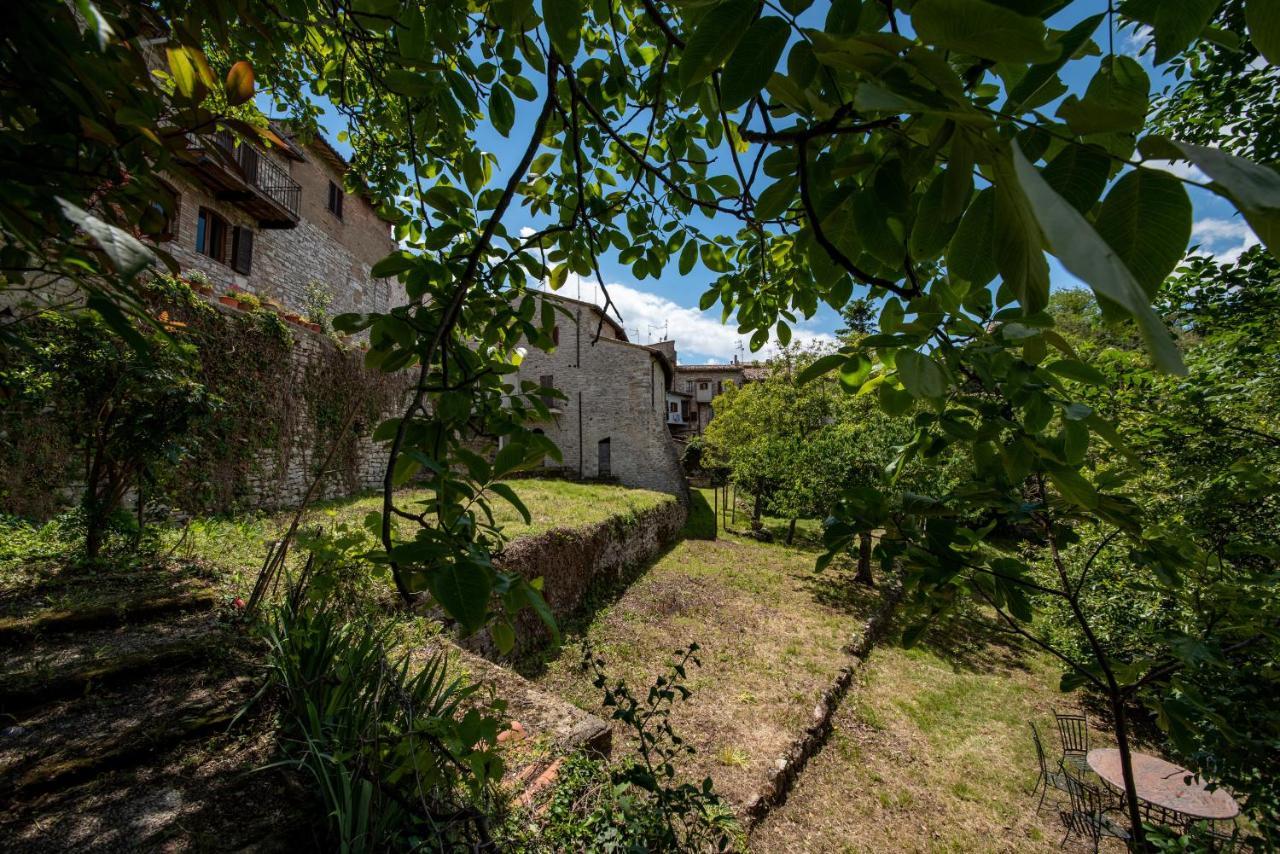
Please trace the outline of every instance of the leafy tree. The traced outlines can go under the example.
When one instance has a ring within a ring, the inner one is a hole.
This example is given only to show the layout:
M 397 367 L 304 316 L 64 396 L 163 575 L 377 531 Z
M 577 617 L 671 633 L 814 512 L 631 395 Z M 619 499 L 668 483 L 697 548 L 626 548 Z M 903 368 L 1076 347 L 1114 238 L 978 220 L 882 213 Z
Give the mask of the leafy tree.
M 103 322 L 91 316 L 70 318 L 50 313 L 25 326 L 21 340 L 26 356 L 0 375 L 4 386 L 13 390 L 10 413 L 41 412 L 68 432 L 82 460 L 85 555 L 90 562 L 98 560 L 109 525 L 128 489 L 143 490 L 146 478 L 154 480 L 160 466 L 177 464 L 197 440 L 197 428 L 214 404 L 204 387 L 195 378 L 193 349 L 154 332 L 145 339 L 148 349 L 139 351 L 112 333 Z

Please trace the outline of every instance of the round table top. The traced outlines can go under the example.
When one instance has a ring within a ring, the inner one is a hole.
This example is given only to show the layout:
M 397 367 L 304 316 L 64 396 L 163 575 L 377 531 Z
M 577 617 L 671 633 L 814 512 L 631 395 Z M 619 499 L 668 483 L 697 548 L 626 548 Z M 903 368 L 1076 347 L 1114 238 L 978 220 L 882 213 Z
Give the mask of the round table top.
M 1142 800 L 1198 819 L 1231 819 L 1239 813 L 1239 805 L 1225 789 L 1218 788 L 1211 792 L 1206 789 L 1205 782 L 1187 770 L 1159 758 L 1134 751 L 1131 755 L 1137 795 Z M 1104 780 L 1119 791 L 1125 791 L 1119 751 L 1113 748 L 1091 749 L 1087 755 L 1088 766 Z M 1190 777 L 1190 783 L 1185 782 Z

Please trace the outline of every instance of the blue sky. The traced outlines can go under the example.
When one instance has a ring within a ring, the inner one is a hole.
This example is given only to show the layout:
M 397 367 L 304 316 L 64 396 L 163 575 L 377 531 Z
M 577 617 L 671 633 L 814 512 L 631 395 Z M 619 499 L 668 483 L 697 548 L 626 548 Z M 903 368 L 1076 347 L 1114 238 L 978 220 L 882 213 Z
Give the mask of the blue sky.
M 617 262 L 615 252 L 601 257 L 601 272 L 631 338 L 642 343 L 659 340 L 664 334 L 676 340 L 682 363 L 728 361 L 736 355 L 752 358 L 734 327 L 721 327 L 719 307 L 699 313 L 696 302 L 715 276 L 700 265 L 687 276 L 680 276 L 673 263 L 661 279 L 636 280 L 628 267 Z M 1228 259 L 1258 241 L 1228 203 L 1208 191 L 1190 188 L 1196 218 L 1191 243 Z M 535 119 L 540 102 L 517 101 L 516 125 L 507 139 L 488 126 L 476 138 L 481 148 L 496 155 L 500 165 L 493 182 L 502 181 L 501 164 L 517 163 L 528 137 L 524 131 Z M 1114 32 L 1114 51 L 1136 56 L 1151 75 L 1155 91 L 1167 82 L 1153 68 L 1149 52 L 1141 53 L 1147 34 L 1128 28 Z M 814 317 L 800 324 L 795 330 L 797 340 L 828 339 L 840 324 L 837 313 L 824 305 Z M 1065 29 L 1084 17 L 1106 10 L 1106 0 L 1077 1 L 1049 22 L 1054 28 Z M 1072 63 L 1064 81 L 1072 92 L 1083 93 L 1098 64 L 1096 58 Z M 598 298 L 596 284 L 571 279 L 561 293 L 590 300 Z M 1081 285 L 1050 255 L 1051 284 L 1056 288 Z M 505 221 L 512 232 L 536 225 L 522 208 L 512 208 Z M 329 112 L 325 128 L 330 140 L 348 155 L 350 146 L 335 140 L 342 120 Z M 820 24 L 828 5 L 820 1 L 802 16 L 802 23 Z M 1204 179 L 1183 163 L 1168 168 L 1195 181 Z M 1105 21 L 1094 37 L 1106 52 L 1107 32 Z M 727 234 L 735 230 L 730 222 L 722 230 Z M 1053 105 L 1044 111 L 1052 114 Z

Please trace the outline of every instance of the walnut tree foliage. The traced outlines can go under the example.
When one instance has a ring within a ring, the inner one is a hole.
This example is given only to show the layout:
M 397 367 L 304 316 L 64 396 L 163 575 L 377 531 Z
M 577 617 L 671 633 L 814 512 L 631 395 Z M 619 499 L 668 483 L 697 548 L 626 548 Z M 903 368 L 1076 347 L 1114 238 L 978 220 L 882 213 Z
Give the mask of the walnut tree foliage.
M 3 87 L 3 263 L 10 281 L 26 283 L 42 251 L 89 284 L 101 312 L 114 313 L 145 250 L 122 227 L 138 222 L 116 204 L 181 155 L 165 141 L 218 126 L 270 145 L 270 137 L 219 108 L 255 92 L 306 132 L 326 102 L 344 118 L 357 169 L 371 194 L 396 216 L 400 249 L 373 268 L 403 285 L 403 303 L 387 313 L 337 318 L 339 329 L 370 331 L 369 367 L 413 373 L 414 390 L 403 412 L 373 434 L 391 450 L 378 531 L 400 593 L 412 601 L 427 592 L 469 632 L 488 625 L 501 647 L 511 642 L 510 610 L 544 604 L 535 589 L 491 564 L 502 537 L 486 513 L 490 494 L 521 505 L 502 477 L 554 451 L 529 426 L 547 413 L 540 389 L 512 384 L 520 341 L 550 349 L 555 308 L 528 298 L 532 282 L 564 283 L 570 273 L 600 280 L 600 257 L 616 257 L 637 279 L 688 274 L 699 265 L 716 276 L 699 305 L 720 307 L 758 349 L 772 338 L 786 346 L 796 323 L 825 303 L 839 311 L 858 293 L 881 304 L 876 332 L 815 363 L 913 426 L 899 465 L 959 453 L 973 462 L 959 486 L 933 496 L 871 491 L 845 496 L 829 545 L 887 525 L 912 611 L 926 617 L 973 598 L 998 610 L 1012 632 L 1028 632 L 1031 594 L 1062 597 L 1086 635 L 1089 659 L 1069 666 L 1111 702 L 1121 749 L 1127 758 L 1126 706 L 1143 674 L 1116 667 L 1090 627 L 1062 554 L 1083 527 L 1105 523 L 1157 563 L 1175 567 L 1199 554 L 1168 543 L 1127 489 L 1129 448 L 1115 425 L 1081 399 L 1103 376 L 1053 327 L 1047 254 L 1091 286 L 1105 320 L 1131 326 L 1156 370 L 1185 372 L 1183 354 L 1152 301 L 1186 249 L 1193 213 L 1185 183 L 1147 160 L 1189 160 L 1273 251 L 1280 242 L 1280 178 L 1260 148 L 1228 138 L 1257 131 L 1231 124 L 1193 139 L 1148 131 L 1153 82 L 1139 61 L 1112 49 L 1123 24 L 1150 26 L 1156 65 L 1165 69 L 1206 44 L 1251 45 L 1268 69 L 1280 60 L 1280 4 L 1249 0 L 1220 17 L 1218 0 L 835 0 L 468 0 L 125 1 L 79 2 L 70 28 L 64 3 L 23 4 L 62 15 L 57 31 L 33 30 L 25 44 L 6 31 L 0 71 L 23 88 Z M 1192 644 L 1152 637 L 1151 666 L 1167 674 L 1188 666 Z M 165 78 L 140 72 L 142 45 L 156 32 L 168 32 Z M 38 186 L 26 169 L 47 137 L 64 170 Z M 402 507 L 393 488 L 419 477 L 434 490 L 425 504 Z M 512 138 L 517 154 L 500 162 L 478 142 L 492 133 Z M 103 159 L 139 182 L 79 173 Z M 393 517 L 419 522 L 413 538 L 396 539 Z M 1038 559 L 1053 569 L 1052 585 L 1032 578 Z M 1091 79 L 1081 92 L 1062 82 L 1080 69 Z M 1249 624 L 1256 632 L 1275 631 L 1274 614 Z M 537 227 L 524 234 L 510 223 L 516 211 Z

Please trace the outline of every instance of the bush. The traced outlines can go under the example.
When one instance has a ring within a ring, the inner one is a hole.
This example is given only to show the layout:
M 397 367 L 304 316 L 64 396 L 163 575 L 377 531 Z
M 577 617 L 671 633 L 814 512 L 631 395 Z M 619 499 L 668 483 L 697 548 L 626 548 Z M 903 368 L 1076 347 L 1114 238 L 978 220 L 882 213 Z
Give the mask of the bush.
M 309 773 L 322 800 L 331 848 L 348 852 L 400 850 L 451 850 L 490 846 L 490 816 L 500 811 L 495 785 L 502 775 L 502 762 L 495 752 L 499 720 L 474 697 L 477 688 L 447 675 L 447 656 L 435 654 L 415 673 L 406 654 L 391 662 L 393 624 L 378 629 L 371 621 L 345 618 L 329 597 L 312 604 L 296 593 L 265 626 L 271 681 L 283 695 L 282 729 L 285 758 L 281 763 Z

